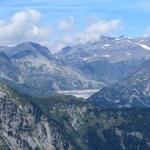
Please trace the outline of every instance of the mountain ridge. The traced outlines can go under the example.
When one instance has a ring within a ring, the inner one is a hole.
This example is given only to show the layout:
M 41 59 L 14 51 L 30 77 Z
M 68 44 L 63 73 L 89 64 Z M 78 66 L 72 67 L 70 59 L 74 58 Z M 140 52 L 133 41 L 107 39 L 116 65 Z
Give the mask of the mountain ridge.
M 100 92 L 94 94 L 90 99 L 89 97 L 89 101 L 97 105 L 104 107 L 114 107 L 118 108 L 123 107 L 150 107 L 150 96 L 149 92 L 150 82 L 150 60 L 148 60 L 145 64 L 141 66 L 141 69 L 140 69 L 136 72 L 130 76 L 126 78 L 111 86 L 105 87 L 99 91 Z

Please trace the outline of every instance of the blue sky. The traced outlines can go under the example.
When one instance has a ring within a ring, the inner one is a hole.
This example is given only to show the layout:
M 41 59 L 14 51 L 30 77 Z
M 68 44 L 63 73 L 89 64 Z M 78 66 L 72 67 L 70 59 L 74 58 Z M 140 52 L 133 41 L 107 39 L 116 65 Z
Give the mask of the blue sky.
M 77 41 L 80 37 L 85 35 L 87 40 L 89 38 L 89 34 L 93 36 L 90 37 L 96 37 L 96 31 L 98 35 L 99 34 L 103 34 L 115 36 L 121 35 L 132 36 L 138 36 L 149 35 L 150 31 L 150 18 L 149 20 L 150 12 L 150 0 L 73 0 L 62 0 L 58 1 L 54 0 L 6 0 L 1 0 L 0 11 L 0 19 L 2 23 L 0 24 L 0 28 L 5 29 L 9 28 L 10 31 L 17 26 L 12 24 L 12 19 L 14 15 L 20 12 L 24 12 L 23 16 L 30 10 L 36 11 L 40 17 L 36 21 L 32 18 L 28 19 L 32 21 L 32 25 L 25 23 L 24 27 L 22 24 L 19 27 L 25 28 L 27 26 L 34 29 L 38 33 L 42 35 L 35 40 L 35 41 L 48 44 L 53 47 L 53 43 L 60 43 L 60 47 L 64 44 L 70 43 L 75 41 L 75 38 Z M 30 39 L 28 37 L 26 32 L 18 29 L 14 31 L 19 32 L 20 30 L 22 34 L 19 35 L 25 37 L 21 40 L 23 41 L 19 41 L 20 38 L 18 34 L 17 37 L 9 33 L 6 38 L 11 40 L 10 36 L 17 39 L 12 42 L 6 41 L 1 42 L 0 44 L 13 44 L 17 43 L 28 40 L 34 40 L 35 35 Z M 3 38 L 4 34 L 0 35 L 0 39 Z M 31 11 L 28 15 L 33 15 Z M 43 42 L 40 38 L 44 37 Z M 31 37 L 33 35 L 30 33 Z

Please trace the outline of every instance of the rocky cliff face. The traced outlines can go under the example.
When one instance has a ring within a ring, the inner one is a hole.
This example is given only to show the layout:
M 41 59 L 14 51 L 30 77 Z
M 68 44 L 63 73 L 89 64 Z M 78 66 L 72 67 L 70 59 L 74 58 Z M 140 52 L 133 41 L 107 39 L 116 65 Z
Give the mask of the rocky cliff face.
M 81 99 L 77 99 L 71 96 L 64 96 L 60 95 L 47 98 L 35 98 L 27 96 L 23 94 L 19 93 L 8 86 L 4 83 L 1 83 L 0 88 L 0 147 L 6 150 L 8 149 L 15 150 L 74 150 L 78 149 L 81 150 L 94 150 L 98 149 L 107 150 L 114 149 L 125 150 L 123 149 L 131 150 L 140 148 L 141 149 L 149 149 L 150 137 L 149 133 L 150 127 L 150 110 L 146 109 L 108 110 L 104 110 L 88 104 Z
M 60 148 L 58 149 L 65 149 L 65 144 L 68 144 L 68 148 L 70 143 L 64 140 L 66 139 L 62 138 L 62 134 L 58 132 L 59 130 L 55 124 L 52 119 L 41 111 L 38 107 L 30 102 L 26 101 L 24 101 L 24 97 L 22 97 L 16 93 L 10 90 L 8 90 L 8 88 L 3 85 L 0 90 L 0 127 L 1 137 L 5 142 L 8 147 L 13 150 L 36 149 L 43 149 L 47 150 Z

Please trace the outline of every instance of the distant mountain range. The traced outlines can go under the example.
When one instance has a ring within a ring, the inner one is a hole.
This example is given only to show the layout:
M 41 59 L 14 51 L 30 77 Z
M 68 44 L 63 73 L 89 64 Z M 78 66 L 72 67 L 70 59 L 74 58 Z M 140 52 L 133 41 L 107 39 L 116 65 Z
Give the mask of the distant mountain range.
M 96 89 L 100 89 L 107 85 L 115 83 L 129 76 L 133 73 L 136 72 L 145 61 L 150 58 L 150 38 L 134 38 L 136 39 L 127 38 L 123 36 L 115 38 L 113 37 L 100 36 L 98 40 L 93 42 L 89 42 L 85 44 L 81 44 L 70 47 L 71 46 L 66 47 L 59 52 L 55 54 L 51 54 L 49 49 L 36 43 L 31 42 L 25 43 L 10 47 L 4 46 L 0 47 L 0 78 L 6 81 L 17 89 L 33 96 L 48 96 L 58 91 L 65 90 L 81 90 Z
M 100 36 L 100 37 L 97 41 L 85 43 L 86 44 L 80 44 L 70 47 L 66 47 L 56 54 L 56 62 L 67 65 L 71 66 L 76 69 L 89 78 L 94 80 L 106 82 L 108 84 L 116 82 L 126 77 L 138 69 L 145 59 L 147 59 L 146 60 L 150 58 L 150 38 L 135 38 L 133 39 L 122 36 L 117 38 L 113 37 Z
M 44 47 L 38 44 L 33 43 L 29 42 L 31 43 L 26 43 L 18 45 L 14 47 L 0 47 L 0 66 L 1 64 L 0 71 L 0 78 L 7 80 L 8 83 L 13 84 L 18 89 L 19 89 L 24 92 L 34 96 L 45 96 L 50 95 L 55 91 L 60 90 L 87 89 L 100 88 L 105 85 L 103 82 L 97 81 L 92 80 L 87 78 L 70 67 L 62 66 L 57 64 L 53 61 L 52 56 L 47 48 Z
M 150 39 L 149 37 L 145 38 L 129 38 L 122 36 L 116 38 L 114 37 L 99 36 L 101 37 L 98 40 L 90 42 L 84 44 L 80 44 L 70 47 L 69 46 L 64 48 L 59 52 L 56 55 L 56 57 L 61 59 L 65 62 L 70 61 L 71 64 L 79 62 L 77 61 L 84 62 L 94 62 L 99 60 L 103 60 L 105 59 L 109 61 L 110 62 L 116 63 L 117 62 L 124 61 L 132 59 L 136 59 L 149 58 L 150 56 Z

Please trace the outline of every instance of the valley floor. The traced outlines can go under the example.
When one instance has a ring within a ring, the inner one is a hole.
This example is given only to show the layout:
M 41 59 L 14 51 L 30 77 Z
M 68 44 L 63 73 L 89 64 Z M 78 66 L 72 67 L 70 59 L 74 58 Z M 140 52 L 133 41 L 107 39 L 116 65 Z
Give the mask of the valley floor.
M 81 98 L 83 98 L 87 99 L 88 98 L 95 93 L 99 91 L 99 89 L 88 89 L 86 90 L 69 90 L 61 91 L 57 91 L 58 94 L 71 95 Z

